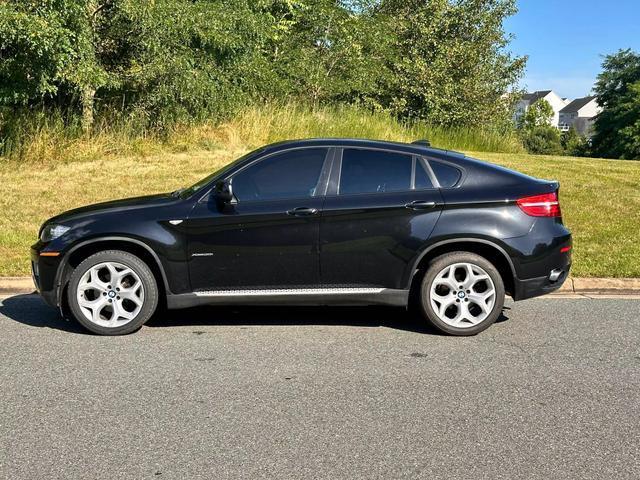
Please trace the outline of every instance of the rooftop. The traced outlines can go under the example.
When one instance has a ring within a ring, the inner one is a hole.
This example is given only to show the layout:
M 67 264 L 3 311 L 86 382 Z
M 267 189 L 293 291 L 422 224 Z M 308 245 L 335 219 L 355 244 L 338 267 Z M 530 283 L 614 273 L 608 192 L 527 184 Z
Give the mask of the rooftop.
M 528 102 L 533 103 L 545 97 L 553 91 L 549 90 L 545 90 L 543 91 L 538 91 L 531 93 L 527 93 L 522 96 L 522 99 L 525 100 L 530 101 Z
M 586 96 L 588 97 L 579 98 L 574 100 L 565 107 L 559 111 L 561 113 L 576 113 L 582 108 L 596 98 L 595 96 Z

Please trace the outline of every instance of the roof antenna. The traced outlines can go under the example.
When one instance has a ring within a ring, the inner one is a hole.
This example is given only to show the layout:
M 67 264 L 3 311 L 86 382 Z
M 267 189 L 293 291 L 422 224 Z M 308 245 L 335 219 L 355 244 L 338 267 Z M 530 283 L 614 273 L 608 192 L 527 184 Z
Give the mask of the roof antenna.
M 426 147 L 430 147 L 431 145 L 430 141 L 425 139 L 420 139 L 422 140 L 417 140 L 413 142 L 412 143 L 412 144 L 417 145 L 421 145 Z

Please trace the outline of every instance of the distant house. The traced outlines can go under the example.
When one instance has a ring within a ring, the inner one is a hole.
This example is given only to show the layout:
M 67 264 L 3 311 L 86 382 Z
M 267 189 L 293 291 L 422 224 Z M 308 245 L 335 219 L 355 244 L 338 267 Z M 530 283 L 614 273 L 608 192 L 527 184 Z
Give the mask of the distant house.
M 591 138 L 595 119 L 601 110 L 594 96 L 587 97 L 575 99 L 560 111 L 558 128 L 564 132 L 568 131 L 572 127 L 581 135 Z
M 549 103 L 553 109 L 554 115 L 551 121 L 551 125 L 557 127 L 559 123 L 559 112 L 567 106 L 568 101 L 562 98 L 551 90 L 545 90 L 526 94 L 517 102 L 513 118 L 516 123 L 520 123 L 530 106 L 538 100 L 543 99 Z

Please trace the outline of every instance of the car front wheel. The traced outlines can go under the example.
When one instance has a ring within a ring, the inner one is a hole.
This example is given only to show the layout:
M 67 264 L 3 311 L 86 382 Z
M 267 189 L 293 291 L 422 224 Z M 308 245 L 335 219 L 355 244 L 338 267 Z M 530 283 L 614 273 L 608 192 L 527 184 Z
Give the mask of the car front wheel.
M 503 281 L 497 269 L 485 258 L 469 252 L 452 252 L 440 256 L 431 261 L 422 282 L 420 297 L 421 308 L 424 315 L 431 324 L 439 330 L 448 334 L 461 336 L 478 334 L 496 321 L 502 311 L 505 294 Z
M 153 274 L 147 265 L 139 258 L 127 252 L 114 250 L 99 252 L 87 258 L 76 267 L 71 276 L 68 291 L 68 300 L 71 311 L 80 324 L 92 332 L 103 335 L 118 335 L 130 333 L 138 329 L 153 315 L 158 303 L 158 288 Z

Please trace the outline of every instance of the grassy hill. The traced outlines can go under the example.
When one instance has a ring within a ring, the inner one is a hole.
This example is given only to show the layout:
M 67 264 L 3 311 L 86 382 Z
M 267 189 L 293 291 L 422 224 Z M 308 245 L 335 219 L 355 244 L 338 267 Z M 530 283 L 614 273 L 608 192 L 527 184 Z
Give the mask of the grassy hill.
M 430 137 L 436 145 L 467 150 L 471 156 L 510 167 L 537 177 L 559 180 L 564 219 L 574 234 L 574 276 L 640 277 L 640 162 L 528 155 L 521 153 L 490 153 L 469 151 L 496 148 L 518 152 L 519 148 L 512 138 L 501 139 L 478 131 L 447 132 L 435 129 L 406 128 L 382 115 L 364 115 L 348 110 L 341 112 L 309 112 L 251 110 L 226 125 L 183 129 L 161 143 L 153 139 L 132 140 L 106 135 L 66 142 L 48 136 L 46 131 L 35 137 L 30 152 L 22 161 L 0 159 L 0 276 L 27 275 L 29 271 L 28 248 L 35 241 L 40 224 L 51 216 L 74 207 L 105 200 L 173 190 L 193 183 L 219 167 L 258 145 L 284 138 L 297 138 L 317 136 L 356 136 L 403 140 Z

